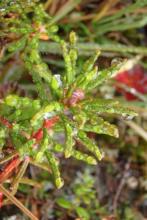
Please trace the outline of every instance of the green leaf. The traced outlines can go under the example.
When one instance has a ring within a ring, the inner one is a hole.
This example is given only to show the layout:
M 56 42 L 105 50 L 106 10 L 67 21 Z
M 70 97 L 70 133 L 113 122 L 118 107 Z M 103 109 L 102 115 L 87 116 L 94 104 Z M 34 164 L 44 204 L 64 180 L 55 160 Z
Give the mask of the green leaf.
M 135 111 L 126 107 L 124 107 L 117 102 L 119 101 L 109 100 L 100 99 L 93 101 L 89 101 L 89 103 L 88 104 L 88 100 L 84 101 L 80 103 L 81 107 L 83 107 L 83 111 L 85 109 L 86 111 L 98 113 L 105 113 L 114 114 L 118 114 L 127 119 L 132 119 L 134 117 L 138 115 Z
M 89 220 L 90 218 L 90 216 L 86 209 L 85 209 L 81 207 L 77 207 L 76 210 L 77 213 L 80 218 L 82 218 L 82 220 Z
M 97 51 L 94 55 L 94 56 L 91 57 L 84 63 L 82 72 L 85 74 L 85 71 L 86 73 L 91 71 L 92 70 L 94 65 L 100 54 L 100 52 L 98 49 Z
M 56 203 L 61 207 L 67 209 L 71 209 L 73 206 L 73 204 L 69 201 L 62 197 L 58 198 L 57 197 Z
M 36 113 L 31 120 L 31 122 L 32 126 L 36 124 L 36 123 L 41 117 L 42 119 L 44 115 L 48 113 L 50 113 L 54 111 L 60 111 L 62 108 L 61 104 L 58 102 L 56 102 L 52 101 L 51 103 L 41 108 L 41 110 Z
M 72 149 L 71 156 L 77 159 L 78 160 L 80 160 L 92 165 L 96 165 L 97 163 L 96 159 L 94 157 L 90 156 L 89 155 L 78 150 Z M 58 144 L 57 143 L 54 147 L 55 152 L 64 152 L 64 147 L 62 145 Z
M 98 160 L 101 160 L 103 156 L 100 151 L 98 147 L 94 142 L 95 141 L 93 141 L 87 137 L 86 133 L 84 131 L 80 130 L 78 133 L 78 140 L 91 152 L 96 156 Z
M 75 143 L 73 137 L 73 129 L 70 125 L 65 122 L 65 133 L 66 137 L 65 148 L 65 158 L 67 158 L 71 156 L 72 154 L 72 150 L 73 146 Z
M 115 106 L 119 104 L 120 103 L 116 100 L 110 99 L 106 99 L 95 98 L 91 99 L 86 99 L 80 103 L 81 107 L 87 110 L 96 109 L 100 107 L 101 108 L 105 109 L 105 107 L 110 107 L 108 108 Z
M 49 145 L 49 139 L 48 134 L 46 129 L 44 129 L 43 132 L 43 139 L 39 145 L 39 149 L 37 149 L 37 153 L 35 157 L 35 160 L 38 162 L 42 162 L 44 158 L 44 154 L 47 149 L 48 149 Z
M 97 69 L 98 71 L 97 65 L 94 69 L 89 72 L 88 72 L 83 76 L 82 74 L 81 79 L 77 80 L 77 84 L 76 82 L 77 87 L 82 89 L 86 89 L 87 86 L 89 82 L 90 82 L 96 78 L 97 74 Z
M 59 167 L 59 162 L 55 156 L 54 157 L 53 153 L 47 150 L 45 153 L 47 159 L 51 167 L 53 173 L 54 179 L 55 184 L 57 188 L 61 188 L 64 184 L 64 182 L 61 177 Z
M 99 71 L 98 74 L 97 78 L 91 82 L 89 82 L 88 87 L 88 89 L 89 91 L 100 85 L 110 78 L 117 74 L 120 69 L 124 65 L 124 61 L 123 63 L 120 63 L 114 66 L 112 66 L 109 68 Z
M 71 58 L 69 54 L 68 47 L 67 43 L 63 41 L 61 43 L 63 54 L 64 59 L 65 63 L 66 73 L 65 78 L 65 82 L 68 86 L 72 81 L 73 77 L 72 72 L 72 67 Z
M 99 134 L 104 134 L 116 137 L 117 139 L 119 135 L 118 130 L 116 126 L 109 123 L 110 122 L 104 121 L 100 116 L 99 118 L 96 114 L 96 116 L 92 116 L 91 114 L 91 120 L 86 124 L 85 125 L 83 128 L 84 131 L 89 132 L 93 132 Z
M 8 50 L 11 52 L 15 52 L 19 50 L 21 50 L 25 47 L 26 41 L 26 36 L 20 39 L 20 40 L 13 43 L 9 45 Z
M 96 165 L 97 163 L 97 162 L 95 158 L 91 156 L 89 156 L 89 155 L 84 153 L 77 150 L 73 150 L 72 152 L 72 156 L 78 160 L 79 160 L 89 163 L 87 164 Z

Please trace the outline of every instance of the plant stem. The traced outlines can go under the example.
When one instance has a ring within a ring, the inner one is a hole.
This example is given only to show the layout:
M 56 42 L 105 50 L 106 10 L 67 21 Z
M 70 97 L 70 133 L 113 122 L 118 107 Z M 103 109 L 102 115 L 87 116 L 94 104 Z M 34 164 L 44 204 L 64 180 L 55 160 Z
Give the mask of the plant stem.
M 13 202 L 13 204 L 15 204 L 24 214 L 25 212 L 25 216 L 26 215 L 32 220 L 38 220 L 38 218 L 33 215 L 21 202 L 12 195 L 9 191 L 5 189 L 1 183 L 0 186 L 0 190 L 9 200 Z
M 25 172 L 29 164 L 29 162 L 28 158 L 24 160 L 22 165 L 18 173 L 14 179 L 11 186 L 12 190 L 12 193 L 14 196 L 17 191 L 19 183 Z
M 18 152 L 14 151 L 13 153 L 9 155 L 4 157 L 4 158 L 0 160 L 0 164 L 2 164 L 8 161 L 14 157 L 18 155 Z
M 15 195 L 17 191 L 18 187 L 22 177 L 23 177 L 24 174 L 29 164 L 29 160 L 27 157 L 23 162 L 19 171 L 16 176 L 13 180 L 11 186 L 12 191 L 11 192 L 12 195 Z M 7 204 L 9 200 L 7 198 L 6 201 L 5 200 L 4 204 Z
M 19 182 L 19 183 L 32 186 L 37 188 L 41 188 L 42 186 L 42 184 L 37 182 L 38 181 L 36 181 L 32 179 L 30 179 L 26 177 L 22 177 Z M 13 180 L 9 179 L 4 182 L 6 183 L 11 183 L 12 181 Z M 4 203 L 3 203 L 4 205 L 6 204 Z
M 50 173 L 52 173 L 50 168 L 47 163 L 39 163 L 31 159 L 30 161 L 30 165 L 31 164 L 45 170 L 49 172 Z
M 99 50 L 103 52 L 115 52 L 123 54 L 136 54 L 147 55 L 147 49 L 144 47 L 128 46 L 130 47 L 120 44 L 102 44 L 104 45 L 97 43 L 88 43 L 84 42 L 86 43 L 78 43 L 77 46 L 78 51 L 80 55 L 88 56 L 92 54 L 93 54 L 94 51 Z M 57 54 L 62 54 L 62 51 L 59 44 L 55 43 L 43 42 L 44 41 L 40 42 L 39 47 L 40 52 L 46 53 Z
M 134 122 L 132 121 L 125 121 L 126 124 L 130 127 L 140 136 L 146 141 L 147 141 L 147 132 L 141 127 Z
M 58 11 L 55 15 L 54 18 L 53 18 L 51 23 L 55 23 L 63 18 L 77 6 L 81 1 L 82 0 L 73 0 L 75 1 L 71 0 L 69 1 L 67 1 Z
M 93 21 L 97 21 L 101 19 L 101 18 L 106 16 L 108 11 L 111 10 L 112 7 L 117 3 L 118 3 L 119 0 L 107 0 L 103 2 L 102 2 L 100 6 L 99 5 L 98 10 L 95 16 L 94 17 Z

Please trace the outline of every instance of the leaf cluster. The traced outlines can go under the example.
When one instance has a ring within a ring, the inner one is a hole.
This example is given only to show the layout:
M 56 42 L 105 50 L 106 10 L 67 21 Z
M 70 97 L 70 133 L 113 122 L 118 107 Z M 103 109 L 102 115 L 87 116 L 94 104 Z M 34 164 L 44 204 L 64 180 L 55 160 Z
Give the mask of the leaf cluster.
M 66 42 L 57 35 L 57 26 L 53 24 L 51 19 L 45 12 L 42 6 L 34 1 L 25 8 L 18 0 L 19 4 L 10 4 L 1 20 L 8 22 L 6 26 L 4 24 L 3 34 L 8 37 L 12 37 L 12 42 L 8 45 L 8 50 L 14 53 L 19 53 L 25 67 L 32 77 L 37 93 L 37 98 L 21 97 L 14 94 L 11 94 L 3 99 L 0 104 L 0 121 L 1 127 L 0 133 L 1 149 L 7 148 L 7 139 L 12 143 L 13 148 L 17 151 L 22 161 L 27 157 L 40 164 L 47 162 L 51 169 L 54 179 L 55 185 L 59 188 L 63 186 L 63 182 L 59 168 L 60 164 L 57 156 L 60 152 L 66 158 L 73 157 L 77 159 L 93 165 L 97 164 L 97 160 L 101 160 L 103 157 L 102 149 L 99 148 L 95 140 L 89 138 L 88 134 L 90 132 L 118 137 L 118 131 L 116 126 L 109 123 L 102 118 L 102 114 L 117 114 L 125 117 L 136 116 L 135 112 L 122 106 L 117 101 L 100 99 L 94 97 L 94 91 L 107 80 L 117 73 L 120 69 L 124 67 L 125 62 L 116 64 L 106 69 L 99 71 L 95 63 L 100 53 L 99 51 L 85 62 L 79 74 L 77 71 L 77 63 L 78 55 L 76 43 L 77 39 L 75 32 L 71 32 L 69 38 L 69 43 Z M 57 42 L 61 48 L 65 66 L 65 70 L 63 75 L 52 73 L 47 64 L 43 62 L 38 47 L 40 40 L 50 40 Z M 5 118 L 12 126 L 7 126 L 4 120 Z

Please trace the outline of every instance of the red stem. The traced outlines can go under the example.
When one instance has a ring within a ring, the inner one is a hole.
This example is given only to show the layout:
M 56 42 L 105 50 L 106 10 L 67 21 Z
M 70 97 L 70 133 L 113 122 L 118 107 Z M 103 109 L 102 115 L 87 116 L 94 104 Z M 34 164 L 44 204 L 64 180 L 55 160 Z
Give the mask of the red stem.
M 19 157 L 16 157 L 8 163 L 4 168 L 4 169 L 0 174 L 0 183 L 2 183 L 6 178 L 7 180 L 7 178 L 16 167 L 18 167 L 19 163 L 20 165 L 21 159 L 20 161 Z

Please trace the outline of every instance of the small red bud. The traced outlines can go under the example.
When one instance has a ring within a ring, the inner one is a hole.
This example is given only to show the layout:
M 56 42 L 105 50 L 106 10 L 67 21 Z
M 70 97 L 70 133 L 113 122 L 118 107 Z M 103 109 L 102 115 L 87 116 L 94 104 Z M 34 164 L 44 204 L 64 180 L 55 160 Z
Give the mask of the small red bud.
M 78 101 L 83 100 L 85 96 L 84 91 L 80 89 L 76 89 L 73 93 L 70 99 L 69 100 L 69 105 L 71 106 L 75 106 L 75 105 Z

